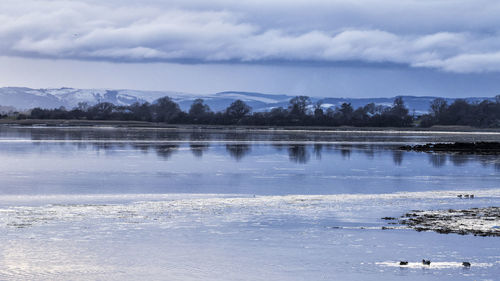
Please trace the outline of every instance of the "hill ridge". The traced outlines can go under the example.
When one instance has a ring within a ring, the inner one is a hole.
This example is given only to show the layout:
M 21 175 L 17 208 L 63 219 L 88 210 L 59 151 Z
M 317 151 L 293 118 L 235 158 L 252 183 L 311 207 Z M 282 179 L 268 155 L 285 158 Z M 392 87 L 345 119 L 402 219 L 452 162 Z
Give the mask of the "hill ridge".
M 215 111 L 223 110 L 236 99 L 242 99 L 256 111 L 265 111 L 277 107 L 288 107 L 288 101 L 295 95 L 279 94 L 272 94 L 244 91 L 226 91 L 209 94 L 198 94 L 170 91 L 148 91 L 121 89 L 83 89 L 66 87 L 56 88 L 44 88 L 36 89 L 25 87 L 1 87 L 0 92 L 0 106 L 25 110 L 37 107 L 46 108 L 56 108 L 60 107 L 71 108 L 75 107 L 81 102 L 85 102 L 91 105 L 100 102 L 108 102 L 118 105 L 129 105 L 135 103 L 153 102 L 160 97 L 167 96 L 171 97 L 183 110 L 187 110 L 193 101 L 197 98 L 202 98 Z M 321 100 L 324 108 L 337 107 L 345 102 L 350 103 L 356 108 L 372 102 L 378 105 L 391 105 L 395 97 L 352 98 L 346 97 L 311 97 L 311 102 L 316 103 Z M 430 96 L 400 95 L 411 112 L 419 114 L 427 112 L 431 101 L 438 97 Z M 485 100 L 495 100 L 495 97 L 470 97 L 464 99 L 470 102 L 475 102 Z M 444 98 L 449 104 L 457 98 Z

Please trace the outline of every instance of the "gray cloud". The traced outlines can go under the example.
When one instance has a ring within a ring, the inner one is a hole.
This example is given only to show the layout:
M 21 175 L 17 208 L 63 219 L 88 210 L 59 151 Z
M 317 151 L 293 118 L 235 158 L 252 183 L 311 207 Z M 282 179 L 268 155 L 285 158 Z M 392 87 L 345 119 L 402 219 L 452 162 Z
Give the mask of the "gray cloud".
M 500 37 L 497 23 L 500 6 L 493 1 L 475 0 L 449 1 L 445 0 L 411 1 L 384 0 L 380 1 L 358 0 L 328 1 L 324 0 L 292 1 L 277 0 L 229 1 L 225 0 L 205 1 L 190 0 L 180 1 L 131 0 L 113 1 L 72 1 L 24 0 L 21 5 L 19 1 L 5 0 L 0 3 L 0 54 L 11 56 L 130 62 L 165 61 L 230 62 L 259 62 L 278 61 L 301 62 L 343 62 L 356 61 L 372 63 L 396 63 L 418 67 L 435 68 L 450 72 L 489 72 L 500 71 Z

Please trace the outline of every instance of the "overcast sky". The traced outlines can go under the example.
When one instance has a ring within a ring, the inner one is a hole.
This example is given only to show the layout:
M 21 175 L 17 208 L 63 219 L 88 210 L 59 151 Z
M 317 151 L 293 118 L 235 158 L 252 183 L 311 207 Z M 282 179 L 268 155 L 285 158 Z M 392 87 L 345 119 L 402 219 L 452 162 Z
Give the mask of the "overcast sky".
M 477 96 L 492 96 L 500 93 L 500 2 L 488 0 L 290 0 L 203 0 L 107 0 L 54 1 L 50 0 L 1 0 L 0 5 L 0 86 L 107 88 L 124 88 L 154 90 L 169 90 L 200 93 L 234 90 L 321 96 L 349 96 L 354 97 L 408 95 Z

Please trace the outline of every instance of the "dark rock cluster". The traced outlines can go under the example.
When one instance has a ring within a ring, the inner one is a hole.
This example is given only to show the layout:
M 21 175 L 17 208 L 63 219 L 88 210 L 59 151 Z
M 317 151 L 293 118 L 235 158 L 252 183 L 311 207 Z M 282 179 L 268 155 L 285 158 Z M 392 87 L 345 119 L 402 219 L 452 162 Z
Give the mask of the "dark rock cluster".
M 399 147 L 399 149 L 408 151 L 427 152 L 448 152 L 468 154 L 500 154 L 500 142 L 457 142 L 453 143 L 436 143 L 434 144 L 430 143 L 423 145 L 413 145 L 415 146 L 408 145 Z
M 500 236 L 500 207 L 489 207 L 485 208 L 474 208 L 462 210 L 453 210 L 455 209 L 432 211 L 413 211 L 404 215 L 400 218 L 399 223 L 407 226 L 418 231 L 433 231 L 444 234 L 454 233 L 464 235 L 469 234 L 477 236 Z

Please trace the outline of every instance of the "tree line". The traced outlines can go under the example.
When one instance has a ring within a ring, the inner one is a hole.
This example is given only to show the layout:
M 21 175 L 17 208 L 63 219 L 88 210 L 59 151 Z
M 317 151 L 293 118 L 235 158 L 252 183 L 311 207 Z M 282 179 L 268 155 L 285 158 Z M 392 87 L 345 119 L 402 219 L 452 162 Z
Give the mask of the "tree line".
M 432 101 L 430 107 L 430 113 L 420 116 L 420 126 L 425 127 L 430 127 L 434 125 L 462 125 L 485 128 L 500 127 L 500 95 L 496 95 L 495 101 L 483 100 L 482 102 L 474 103 L 468 103 L 466 100 L 460 99 L 455 100 L 452 104 L 448 104 L 446 100 L 439 98 Z
M 435 99 L 430 105 L 430 113 L 419 116 L 410 113 L 405 105 L 402 97 L 396 97 L 392 106 L 384 106 L 371 103 L 354 109 L 350 103 L 343 103 L 339 108 L 324 108 L 321 102 L 313 103 L 308 96 L 298 96 L 291 99 L 287 107 L 277 107 L 264 112 L 253 112 L 251 107 L 241 100 L 237 100 L 232 103 L 224 110 L 215 112 L 201 99 L 195 99 L 187 111 L 181 110 L 178 104 L 168 97 L 163 97 L 151 103 L 136 103 L 126 106 L 104 102 L 93 105 L 85 103 L 79 103 L 77 107 L 68 110 L 63 107 L 55 109 L 34 108 L 27 114 L 20 114 L 17 119 L 65 119 L 88 120 L 112 120 L 157 122 L 173 124 L 239 125 L 260 126 L 347 126 L 370 127 L 409 127 L 414 126 L 429 127 L 435 125 L 466 125 L 478 127 L 500 127 L 500 95 L 495 102 L 486 100 L 480 103 L 469 103 L 465 100 L 457 99 L 450 105 L 442 98 Z

